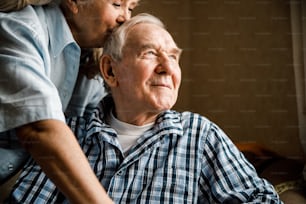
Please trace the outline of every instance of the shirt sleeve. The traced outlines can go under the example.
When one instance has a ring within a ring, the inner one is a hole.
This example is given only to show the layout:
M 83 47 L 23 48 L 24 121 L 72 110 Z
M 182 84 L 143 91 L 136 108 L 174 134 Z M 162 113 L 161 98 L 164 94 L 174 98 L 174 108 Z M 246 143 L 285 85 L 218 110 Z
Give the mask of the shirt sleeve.
M 79 73 L 77 81 L 74 88 L 73 94 L 66 110 L 65 111 L 65 116 L 67 117 L 82 116 L 87 116 L 91 114 L 93 110 L 97 107 L 97 104 L 101 101 L 104 96 L 106 96 L 106 92 L 104 87 L 103 80 L 101 76 L 97 76 L 93 79 L 88 79 L 83 73 Z M 83 91 L 85 90 L 91 90 L 89 91 Z
M 56 88 L 50 79 L 50 57 L 48 50 L 47 36 L 44 32 L 43 28 L 37 23 L 38 19 L 34 11 L 30 12 L 23 11 L 16 13 L 0 13 L 0 65 L 0 132 L 28 123 L 45 119 L 56 119 L 65 121 L 59 96 Z
M 210 197 L 210 202 L 225 203 L 269 203 L 271 204 L 282 203 L 279 198 L 272 185 L 264 179 L 258 177 L 255 169 L 246 159 L 243 155 L 221 129 L 214 124 L 212 124 L 211 128 L 206 138 L 205 145 L 204 156 L 205 158 L 201 174 L 202 174 L 200 184 L 202 193 L 207 195 L 204 197 Z

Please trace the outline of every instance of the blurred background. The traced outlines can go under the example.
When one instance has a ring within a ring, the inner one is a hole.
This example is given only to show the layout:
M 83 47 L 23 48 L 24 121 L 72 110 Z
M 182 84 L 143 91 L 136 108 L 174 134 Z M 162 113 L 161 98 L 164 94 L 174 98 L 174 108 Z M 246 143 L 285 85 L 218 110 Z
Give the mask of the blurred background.
M 187 110 L 202 114 L 219 125 L 235 143 L 258 143 L 286 157 L 296 159 L 304 159 L 303 147 L 306 130 L 305 88 L 304 47 L 303 21 L 306 25 L 305 6 L 303 1 L 283 0 L 141 0 L 140 5 L 135 11 L 136 13 L 147 12 L 160 18 L 165 24 L 179 46 L 184 50 L 181 61 L 181 65 L 183 77 L 178 101 L 175 109 L 181 111 Z

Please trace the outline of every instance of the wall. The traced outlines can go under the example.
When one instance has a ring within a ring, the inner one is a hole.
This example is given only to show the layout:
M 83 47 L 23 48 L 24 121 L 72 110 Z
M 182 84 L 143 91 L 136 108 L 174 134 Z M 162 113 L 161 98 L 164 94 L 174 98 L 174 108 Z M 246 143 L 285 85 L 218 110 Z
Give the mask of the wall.
M 292 45 L 290 17 L 290 7 L 288 1 L 269 0 L 155 0 L 141 0 L 140 6 L 135 12 L 147 12 L 155 15 L 162 19 L 178 44 L 184 51 L 181 62 L 183 77 L 180 97 L 175 109 L 180 110 L 188 110 L 200 113 L 217 123 L 228 135 L 235 142 L 256 142 L 271 148 L 281 154 L 295 158 L 303 156 L 299 138 L 297 110 L 294 75 L 293 68 Z

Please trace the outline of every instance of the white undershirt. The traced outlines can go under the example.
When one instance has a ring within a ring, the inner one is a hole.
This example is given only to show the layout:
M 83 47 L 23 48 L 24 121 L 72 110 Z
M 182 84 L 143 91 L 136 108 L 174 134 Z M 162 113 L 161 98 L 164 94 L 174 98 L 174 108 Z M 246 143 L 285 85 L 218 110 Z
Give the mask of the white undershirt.
M 139 137 L 143 135 L 144 132 L 151 128 L 154 124 L 154 122 L 141 126 L 132 125 L 121 121 L 116 118 L 115 117 L 111 111 L 109 122 L 110 126 L 116 131 L 118 135 L 118 139 L 124 153 L 126 153 L 136 142 Z

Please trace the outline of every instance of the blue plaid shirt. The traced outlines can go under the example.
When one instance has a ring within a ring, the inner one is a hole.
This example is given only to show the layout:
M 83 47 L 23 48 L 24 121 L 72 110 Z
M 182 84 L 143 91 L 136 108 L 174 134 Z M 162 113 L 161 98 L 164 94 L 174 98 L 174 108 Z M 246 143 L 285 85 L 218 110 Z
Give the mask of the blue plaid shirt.
M 104 114 L 101 110 L 111 110 L 103 106 L 108 104 L 103 102 L 100 107 L 96 110 L 91 118 L 72 118 L 68 120 L 68 124 L 74 132 L 96 175 L 115 203 L 172 203 L 176 204 L 187 203 L 282 203 L 270 183 L 258 177 L 254 168 L 219 127 L 203 116 L 189 112 L 180 113 L 173 111 L 166 111 L 159 115 L 154 126 L 138 139 L 136 143 L 125 156 L 119 143 L 115 130 L 108 125 L 104 123 Z M 69 203 L 35 163 L 31 160 L 22 173 L 12 193 L 12 200 L 17 203 Z

